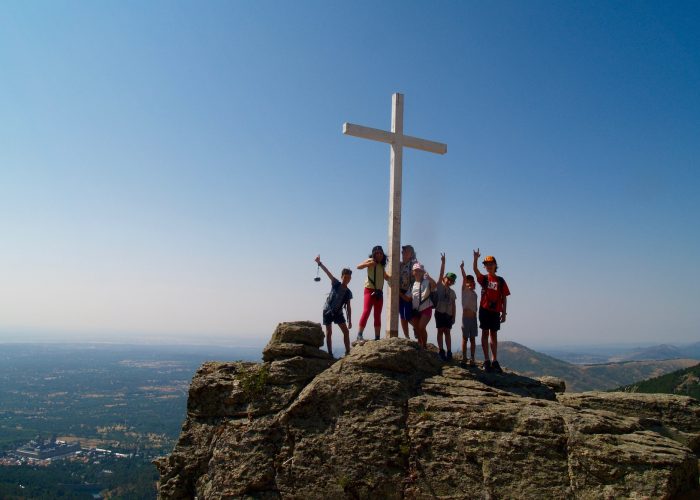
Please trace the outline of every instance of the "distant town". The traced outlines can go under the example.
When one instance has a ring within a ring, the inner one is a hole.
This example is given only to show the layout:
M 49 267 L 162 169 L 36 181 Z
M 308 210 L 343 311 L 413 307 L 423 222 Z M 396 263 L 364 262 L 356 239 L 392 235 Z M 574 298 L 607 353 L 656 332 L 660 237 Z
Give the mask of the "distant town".
M 54 436 L 45 440 L 38 437 L 15 449 L 4 453 L 4 456 L 0 456 L 0 466 L 17 466 L 24 465 L 49 466 L 53 461 L 62 460 L 86 463 L 90 461 L 96 464 L 104 458 L 111 457 L 124 459 L 133 458 L 134 454 L 121 453 L 107 449 L 94 447 L 90 448 L 82 448 L 80 442 L 68 442 L 59 440 Z
M 215 359 L 235 359 L 245 357 L 245 353 L 220 348 L 71 344 L 3 344 L 0 349 L 0 498 L 4 500 L 34 498 L 94 499 L 103 498 L 154 499 L 156 494 L 157 471 L 151 462 L 155 458 L 169 453 L 177 440 L 186 410 L 187 393 L 192 376 L 203 361 Z

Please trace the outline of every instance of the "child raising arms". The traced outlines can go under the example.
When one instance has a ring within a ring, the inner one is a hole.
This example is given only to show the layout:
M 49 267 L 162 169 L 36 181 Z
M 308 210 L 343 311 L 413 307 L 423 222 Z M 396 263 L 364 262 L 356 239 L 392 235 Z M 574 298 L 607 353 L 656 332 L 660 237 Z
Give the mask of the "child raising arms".
M 333 357 L 332 342 L 332 323 L 337 323 L 343 333 L 345 348 L 345 355 L 349 354 L 350 350 L 349 328 L 352 328 L 351 313 L 351 307 L 350 302 L 352 298 L 352 293 L 348 287 L 350 281 L 352 276 L 352 271 L 347 268 L 342 269 L 341 274 L 341 281 L 338 281 L 320 260 L 320 254 L 315 259 L 320 268 L 324 271 L 331 281 L 332 286 L 323 309 L 323 322 L 326 332 L 326 340 L 328 353 Z M 343 312 L 343 308 L 347 309 L 348 322 L 347 326 Z
M 497 335 L 502 323 L 506 321 L 507 311 L 507 297 L 510 293 L 508 286 L 503 278 L 496 275 L 498 267 L 495 257 L 487 256 L 482 263 L 487 271 L 486 276 L 478 270 L 478 259 L 481 255 L 479 249 L 473 251 L 473 270 L 481 287 L 481 299 L 479 311 L 479 321 L 482 332 L 482 347 L 484 355 L 484 370 L 489 371 L 503 372 L 497 359 Z M 489 355 L 489 346 L 491 351 Z

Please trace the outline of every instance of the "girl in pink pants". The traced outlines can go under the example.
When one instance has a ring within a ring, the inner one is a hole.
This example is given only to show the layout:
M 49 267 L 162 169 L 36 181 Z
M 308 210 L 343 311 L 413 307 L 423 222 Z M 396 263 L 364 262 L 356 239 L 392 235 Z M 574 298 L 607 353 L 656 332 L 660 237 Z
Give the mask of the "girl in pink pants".
M 357 341 L 364 341 L 363 333 L 368 321 L 371 310 L 374 309 L 374 320 L 375 340 L 379 340 L 380 336 L 381 320 L 381 315 L 383 304 L 383 291 L 384 281 L 390 279 L 390 276 L 386 273 L 385 268 L 388 260 L 381 246 L 378 245 L 373 248 L 369 258 L 358 265 L 356 269 L 367 269 L 367 278 L 365 282 L 364 295 L 364 305 L 363 312 L 360 319 Z

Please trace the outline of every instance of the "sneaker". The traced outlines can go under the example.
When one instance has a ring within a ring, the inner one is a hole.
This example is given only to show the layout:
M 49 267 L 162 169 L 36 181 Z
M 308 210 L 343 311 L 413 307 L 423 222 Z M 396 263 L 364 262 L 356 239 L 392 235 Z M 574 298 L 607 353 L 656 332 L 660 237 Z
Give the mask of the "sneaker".
M 453 358 L 452 352 L 451 351 L 447 351 L 446 357 L 447 359 L 447 361 L 451 361 Z
M 484 371 L 489 372 L 491 372 L 492 371 L 491 362 L 490 360 L 485 360 L 483 363 L 483 367 Z
M 447 360 L 444 349 L 443 351 L 441 348 L 439 351 L 439 356 L 442 361 L 447 361 Z
M 374 340 L 376 341 L 380 340 L 380 336 L 375 336 Z
M 363 335 L 362 333 L 358 333 L 356 339 L 357 342 L 361 342 L 364 341 Z
M 497 373 L 503 373 L 503 371 L 498 361 L 496 360 L 494 360 L 491 365 L 492 366 L 492 370 L 496 372 Z

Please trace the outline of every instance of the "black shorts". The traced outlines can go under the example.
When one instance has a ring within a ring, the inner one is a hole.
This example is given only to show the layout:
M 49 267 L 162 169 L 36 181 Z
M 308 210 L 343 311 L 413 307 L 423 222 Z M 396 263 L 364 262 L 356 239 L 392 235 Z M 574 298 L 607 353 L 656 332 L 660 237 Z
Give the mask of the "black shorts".
M 481 330 L 489 330 L 496 331 L 500 330 L 500 313 L 496 311 L 493 311 L 482 308 L 480 308 L 478 313 L 480 326 Z
M 329 311 L 323 311 L 323 325 L 331 325 L 332 323 L 341 324 L 345 324 L 346 322 L 342 309 L 335 312 Z
M 435 313 L 435 322 L 438 329 L 444 328 L 451 329 L 453 322 L 453 316 L 446 313 L 436 312 Z

